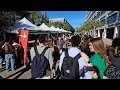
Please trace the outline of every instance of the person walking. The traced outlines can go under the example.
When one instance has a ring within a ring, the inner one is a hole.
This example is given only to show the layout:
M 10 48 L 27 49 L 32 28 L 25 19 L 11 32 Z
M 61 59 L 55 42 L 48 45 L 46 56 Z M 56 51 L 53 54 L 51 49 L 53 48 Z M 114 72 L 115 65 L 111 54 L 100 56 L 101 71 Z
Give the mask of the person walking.
M 39 39 L 39 45 L 36 46 L 36 51 L 37 49 L 38 54 L 42 54 L 44 52 L 45 59 L 46 61 L 44 62 L 47 62 L 48 59 L 48 64 L 47 65 L 49 69 L 48 69 L 44 72 L 46 72 L 42 77 L 38 77 L 40 76 L 40 74 L 36 75 L 33 75 L 35 73 L 32 72 L 32 77 L 32 78 L 39 79 L 46 79 L 44 78 L 48 79 L 52 78 L 51 77 L 53 62 L 53 59 L 52 52 L 50 48 L 47 49 L 46 48 L 45 43 L 45 36 L 44 35 L 40 35 L 38 39 Z M 38 73 L 40 69 L 38 70 L 36 66 L 34 66 L 34 63 L 32 65 L 32 61 L 33 63 L 34 61 L 35 54 L 36 55 L 35 51 L 35 47 L 32 47 L 30 51 L 31 58 L 31 67 L 35 67 L 36 68 L 36 73 Z M 32 68 L 32 71 L 35 71 L 34 70 L 34 68 Z M 41 65 L 41 63 L 36 63 L 36 64 L 40 64 Z M 40 67 L 44 67 L 45 66 L 40 66 Z M 42 57 L 41 60 L 42 62 Z M 45 48 L 46 50 L 45 52 Z M 38 66 L 40 65 L 36 65 Z
M 62 77 L 66 77 L 70 78 L 67 76 L 63 76 L 66 75 L 61 72 L 63 72 L 66 70 L 62 67 L 64 67 L 65 58 L 67 58 L 66 53 L 67 51 L 68 56 L 74 59 L 71 60 L 74 61 L 70 63 L 76 63 L 76 64 L 72 66 L 71 64 L 70 67 L 73 67 L 71 71 L 70 69 L 72 68 L 70 68 L 67 70 L 66 71 L 68 73 L 71 72 L 70 74 L 68 75 L 72 74 L 72 71 L 74 73 L 76 73 L 77 70 L 77 76 L 72 76 L 74 77 L 76 77 L 71 79 L 76 79 L 77 78 L 78 79 L 91 79 L 92 77 L 89 71 L 86 69 L 86 72 L 83 72 L 83 70 L 87 65 L 86 61 L 83 59 L 84 58 L 79 55 L 81 51 L 82 50 L 78 49 L 78 47 L 81 41 L 79 37 L 77 36 L 73 36 L 71 39 L 71 41 L 72 47 L 63 52 L 60 57 L 59 67 L 60 71 L 62 75 Z M 77 58 L 77 59 L 74 58 L 78 57 Z M 75 67 L 78 66 L 77 68 Z M 65 74 L 67 75 L 69 74 L 67 74 Z M 81 75 L 82 74 L 84 75 Z

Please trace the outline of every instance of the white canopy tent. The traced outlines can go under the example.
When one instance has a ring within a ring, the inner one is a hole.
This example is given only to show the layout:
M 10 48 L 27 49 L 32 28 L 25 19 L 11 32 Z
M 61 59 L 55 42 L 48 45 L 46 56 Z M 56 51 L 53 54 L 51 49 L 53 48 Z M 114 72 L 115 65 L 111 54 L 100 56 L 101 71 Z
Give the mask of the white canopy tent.
M 13 30 L 9 33 L 13 33 L 18 34 L 20 33 L 16 30 Z
M 56 28 L 53 26 L 50 27 L 51 30 L 56 32 L 59 33 L 72 33 L 70 31 L 64 30 L 62 27 L 61 29 L 58 27 Z
M 38 30 L 46 31 L 50 31 L 50 28 L 46 25 L 44 23 L 42 24 L 38 27 L 40 29 Z
M 62 28 L 59 30 L 62 32 L 68 32 Z
M 67 31 L 69 33 L 73 33 L 71 31 Z
M 23 19 L 16 23 L 15 24 L 15 30 L 19 31 L 20 29 L 33 30 L 41 30 L 38 28 L 39 27 L 35 25 L 28 20 L 24 17 Z
M 59 28 L 58 27 L 56 28 L 59 33 L 60 33 L 64 32 Z
M 65 33 L 72 33 L 69 31 L 65 30 L 62 28 L 59 30 Z
M 57 27 L 56 29 L 53 25 L 50 27 L 50 31 L 53 32 L 58 32 Z
M 50 28 L 46 25 L 44 23 L 38 27 L 38 26 L 35 25 L 28 20 L 24 17 L 24 18 L 19 21 L 15 23 L 15 28 L 12 32 L 11 30 L 11 33 L 19 33 L 20 28 L 21 29 L 24 29 L 32 31 L 39 31 L 48 32 L 55 33 L 58 32 L 56 33 L 68 32 L 66 33 L 70 32 L 62 29 L 63 28 L 59 29 L 58 27 L 56 28 L 52 25 Z

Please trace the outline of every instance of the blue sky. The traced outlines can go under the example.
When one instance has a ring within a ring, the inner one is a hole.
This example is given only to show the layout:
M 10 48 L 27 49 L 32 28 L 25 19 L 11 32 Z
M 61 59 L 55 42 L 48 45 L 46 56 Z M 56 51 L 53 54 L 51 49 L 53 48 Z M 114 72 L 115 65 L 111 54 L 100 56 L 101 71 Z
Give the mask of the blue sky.
M 85 15 L 86 17 L 85 11 L 41 11 L 44 12 L 42 13 L 47 12 L 47 17 L 48 15 L 49 19 L 54 18 L 65 18 L 70 24 L 71 25 L 75 28 L 78 27 L 85 22 Z

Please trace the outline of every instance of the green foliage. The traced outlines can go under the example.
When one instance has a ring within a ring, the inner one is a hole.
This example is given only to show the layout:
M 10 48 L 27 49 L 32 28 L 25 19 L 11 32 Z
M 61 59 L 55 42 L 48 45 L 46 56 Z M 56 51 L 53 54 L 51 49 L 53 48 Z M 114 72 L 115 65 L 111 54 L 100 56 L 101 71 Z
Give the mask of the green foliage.
M 50 28 L 53 24 L 53 26 L 57 28 L 57 27 L 62 28 L 66 30 L 71 31 L 73 32 L 74 30 L 75 29 L 68 24 L 69 23 L 63 22 L 55 22 L 53 23 L 49 23 L 47 24 Z
M 32 11 L 32 19 L 34 24 L 38 24 L 39 21 L 37 20 L 41 19 L 41 17 L 42 13 L 39 11 Z
M 41 25 L 43 23 L 48 24 L 46 23 L 50 23 L 49 22 L 48 18 L 46 14 L 42 14 L 40 20 L 38 20 L 38 24 Z
M 79 32 L 88 31 L 92 29 L 94 29 L 94 27 L 97 28 L 102 27 L 104 25 L 98 21 L 91 20 L 86 22 L 81 26 L 80 25 L 79 29 L 75 30 Z
M 39 26 L 43 23 L 48 24 L 46 23 L 50 23 L 49 22 L 46 12 L 45 14 L 41 14 L 43 13 L 39 11 L 32 11 L 32 15 L 33 23 Z
M 7 11 L 0 11 L 0 31 L 5 31 L 3 32 L 8 31 L 12 30 L 11 29 L 12 26 L 13 28 L 14 21 L 12 17 L 13 13 L 12 16 L 9 10 L 9 12 Z
M 32 11 L 32 17 L 34 21 L 37 19 L 38 19 L 39 15 L 38 11 Z

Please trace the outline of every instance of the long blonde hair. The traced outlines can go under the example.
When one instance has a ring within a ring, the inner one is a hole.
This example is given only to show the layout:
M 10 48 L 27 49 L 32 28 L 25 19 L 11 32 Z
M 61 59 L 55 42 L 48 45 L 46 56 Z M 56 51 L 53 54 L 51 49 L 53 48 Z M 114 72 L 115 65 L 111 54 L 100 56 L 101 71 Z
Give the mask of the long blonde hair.
M 93 45 L 94 50 L 98 53 L 104 58 L 106 65 L 109 65 L 110 63 L 109 59 L 106 52 L 106 49 L 103 42 L 101 38 L 94 38 L 91 40 L 90 41 Z

